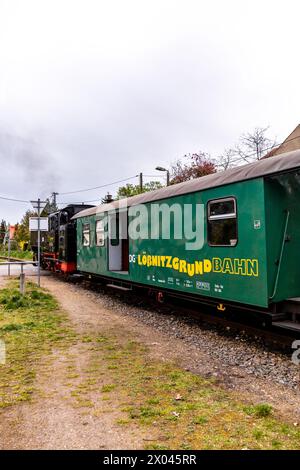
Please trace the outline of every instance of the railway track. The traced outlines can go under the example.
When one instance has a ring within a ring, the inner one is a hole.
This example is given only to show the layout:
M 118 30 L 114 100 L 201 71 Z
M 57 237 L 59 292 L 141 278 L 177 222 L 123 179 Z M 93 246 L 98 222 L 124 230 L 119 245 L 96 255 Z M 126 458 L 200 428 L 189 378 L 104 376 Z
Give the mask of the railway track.
M 171 297 L 163 303 L 159 303 L 155 301 L 145 293 L 135 291 L 128 293 L 120 291 L 116 292 L 111 286 L 89 280 L 83 280 L 78 277 L 69 277 L 68 279 L 60 277 L 61 280 L 78 283 L 79 282 L 86 288 L 95 291 L 101 291 L 108 295 L 114 294 L 125 303 L 145 309 L 158 311 L 165 315 L 175 315 L 179 318 L 189 320 L 191 319 L 203 328 L 213 328 L 217 329 L 219 333 L 228 336 L 234 336 L 238 335 L 270 346 L 274 349 L 291 353 L 293 341 L 300 338 L 300 332 L 290 330 L 266 324 L 261 318 L 258 320 L 248 315 L 243 311 L 228 315 L 223 313 L 218 314 L 210 307 L 203 305 L 194 302 Z M 17 258 L 9 258 L 13 262 L 26 261 Z M 9 257 L 0 256 L 0 259 L 7 260 Z M 245 321 L 240 321 L 242 317 Z
M 292 344 L 295 340 L 300 338 L 300 332 L 282 328 L 278 328 L 264 322 L 261 318 L 258 320 L 249 315 L 245 316 L 245 312 L 243 311 L 228 315 L 212 313 L 212 308 L 198 304 L 195 306 L 193 302 L 184 301 L 177 298 L 170 299 L 162 304 L 158 303 L 148 296 L 131 292 L 130 294 L 120 291 L 116 291 L 104 284 L 95 283 L 84 280 L 84 287 L 97 292 L 101 291 L 107 295 L 115 294 L 124 302 L 132 306 L 141 307 L 146 310 L 153 310 L 165 315 L 173 315 L 184 320 L 188 321 L 192 320 L 196 324 L 202 328 L 215 329 L 221 334 L 227 336 L 241 336 L 250 341 L 254 341 L 272 348 L 272 350 L 276 350 L 290 354 L 292 350 Z M 245 321 L 240 321 L 242 316 Z
M 242 335 L 246 337 L 265 342 L 265 344 L 269 344 L 276 348 L 290 352 L 292 343 L 295 339 L 300 338 L 300 333 L 292 332 L 288 330 L 279 331 L 274 327 L 259 326 L 251 325 L 246 322 L 242 322 L 239 320 L 235 320 L 224 317 L 220 317 L 215 314 L 196 311 L 195 309 L 189 309 L 185 307 L 175 309 L 178 316 L 190 316 L 196 321 L 216 326 L 221 330 L 232 335 Z

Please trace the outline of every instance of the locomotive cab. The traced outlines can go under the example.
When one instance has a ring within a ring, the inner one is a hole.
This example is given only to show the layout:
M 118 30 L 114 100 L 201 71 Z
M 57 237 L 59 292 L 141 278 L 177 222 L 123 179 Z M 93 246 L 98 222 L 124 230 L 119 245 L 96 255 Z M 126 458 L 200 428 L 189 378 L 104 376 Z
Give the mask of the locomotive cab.
M 49 230 L 42 241 L 41 252 L 41 264 L 43 268 L 57 272 L 61 272 L 70 274 L 76 271 L 76 229 L 75 222 L 71 220 L 73 216 L 82 210 L 83 210 L 94 206 L 86 205 L 69 205 L 64 208 L 49 215 Z

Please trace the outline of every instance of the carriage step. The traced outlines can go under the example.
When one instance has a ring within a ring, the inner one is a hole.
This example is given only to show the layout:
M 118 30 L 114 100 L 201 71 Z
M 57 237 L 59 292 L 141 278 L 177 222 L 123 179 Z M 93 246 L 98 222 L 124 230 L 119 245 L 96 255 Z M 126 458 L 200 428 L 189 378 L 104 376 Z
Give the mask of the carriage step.
M 272 326 L 273 326 L 289 330 L 293 331 L 300 332 L 300 323 L 298 323 L 291 321 L 280 321 L 276 322 L 272 322 Z
M 282 321 L 287 319 L 287 314 L 285 313 L 273 313 L 269 314 L 270 319 L 271 318 L 273 324 L 274 322 L 275 321 Z
M 105 286 L 116 289 L 123 291 L 131 291 L 132 289 L 133 288 L 124 287 L 119 285 L 113 284 L 108 284 Z

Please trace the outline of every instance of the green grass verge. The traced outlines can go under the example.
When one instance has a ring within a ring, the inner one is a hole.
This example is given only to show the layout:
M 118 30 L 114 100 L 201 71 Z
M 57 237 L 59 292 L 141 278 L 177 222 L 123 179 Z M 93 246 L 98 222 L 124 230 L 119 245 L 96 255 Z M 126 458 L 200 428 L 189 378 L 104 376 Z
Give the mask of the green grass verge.
M 119 410 L 122 414 L 116 421 L 121 426 L 137 426 L 146 431 L 152 441 L 146 444 L 146 449 L 300 449 L 300 432 L 298 428 L 283 421 L 267 403 L 256 404 L 245 404 L 234 395 L 217 386 L 212 380 L 207 380 L 182 369 L 171 363 L 150 359 L 146 346 L 132 340 L 124 341 L 126 334 L 123 329 L 118 335 L 114 332 L 88 339 L 91 344 L 92 358 L 88 371 L 89 377 L 76 388 L 77 398 L 89 400 L 89 379 L 99 376 L 108 383 L 99 387 L 100 394 L 110 410 Z
M 12 250 L 11 250 L 10 254 L 11 258 L 14 258 L 24 260 L 30 260 L 30 262 L 33 258 L 33 254 L 32 251 L 31 251 Z M 8 257 L 8 251 L 6 250 L 0 250 L 0 256 Z
M 18 281 L 11 281 L 8 286 L 0 291 L 0 339 L 4 340 L 6 348 L 6 365 L 0 365 L 0 409 L 23 401 L 30 400 L 34 389 L 36 371 L 39 359 L 44 355 L 50 354 L 53 348 L 65 347 L 73 337 L 71 329 L 66 326 L 66 318 L 61 312 L 55 299 L 43 289 L 38 289 L 35 284 L 27 282 L 25 295 L 21 296 L 17 287 Z

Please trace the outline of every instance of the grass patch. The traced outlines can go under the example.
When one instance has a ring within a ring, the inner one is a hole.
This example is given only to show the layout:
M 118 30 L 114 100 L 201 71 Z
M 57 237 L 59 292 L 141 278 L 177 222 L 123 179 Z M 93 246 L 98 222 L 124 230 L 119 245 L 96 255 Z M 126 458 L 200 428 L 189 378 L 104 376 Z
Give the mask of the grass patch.
M 12 250 L 11 250 L 10 253 L 10 257 L 13 258 L 24 260 L 30 260 L 30 262 L 33 258 L 33 252 L 31 251 Z M 0 256 L 8 257 L 8 250 L 2 250 L 4 249 L 0 250 Z
M 208 419 L 206 417 L 202 416 L 198 416 L 193 419 L 193 424 L 198 425 L 203 425 L 208 423 Z
M 261 418 L 266 417 L 271 415 L 273 410 L 272 406 L 268 404 L 262 403 L 263 404 L 259 404 L 252 406 L 248 406 L 243 408 L 245 412 L 249 415 L 254 415 Z
M 153 442 L 144 445 L 146 449 L 300 449 L 300 430 L 284 422 L 274 414 L 271 406 L 267 403 L 246 406 L 229 392 L 223 390 L 211 381 L 179 368 L 172 363 L 150 360 L 145 346 L 135 341 L 127 341 L 123 330 L 118 336 L 115 331 L 111 331 L 104 336 L 100 337 L 95 335 L 93 344 L 97 344 L 92 361 L 99 363 L 98 374 L 103 372 L 112 379 L 114 393 L 110 400 L 110 408 L 117 410 L 122 414 L 117 419 L 117 424 L 138 426 L 153 438 Z M 110 392 L 112 384 L 102 386 L 102 392 Z M 113 354 L 106 353 L 113 350 Z
M 108 393 L 112 391 L 116 388 L 116 385 L 114 384 L 109 384 L 102 386 L 102 390 L 101 388 L 102 393 Z
M 49 293 L 42 289 L 38 289 L 34 283 L 27 282 L 25 295 L 21 296 L 17 287 L 19 281 L 11 281 L 8 286 L 0 291 L 0 339 L 4 340 L 6 348 L 6 365 L 0 365 L 0 409 L 23 401 L 30 400 L 33 394 L 37 362 L 43 355 L 50 354 L 53 347 L 60 348 L 70 343 L 74 336 L 70 328 L 65 327 L 66 317 L 60 312 L 57 302 Z
M 15 282 L 8 288 L 2 289 L 0 292 L 0 305 L 3 310 L 15 310 L 27 308 L 28 309 L 37 309 L 41 308 L 48 311 L 52 310 L 57 309 L 57 304 L 54 298 L 49 294 L 41 290 L 37 290 L 32 283 L 27 283 L 27 290 L 25 295 L 22 295 L 17 287 L 15 287 Z M 27 324 L 29 326 L 34 326 L 34 323 L 29 321 Z

